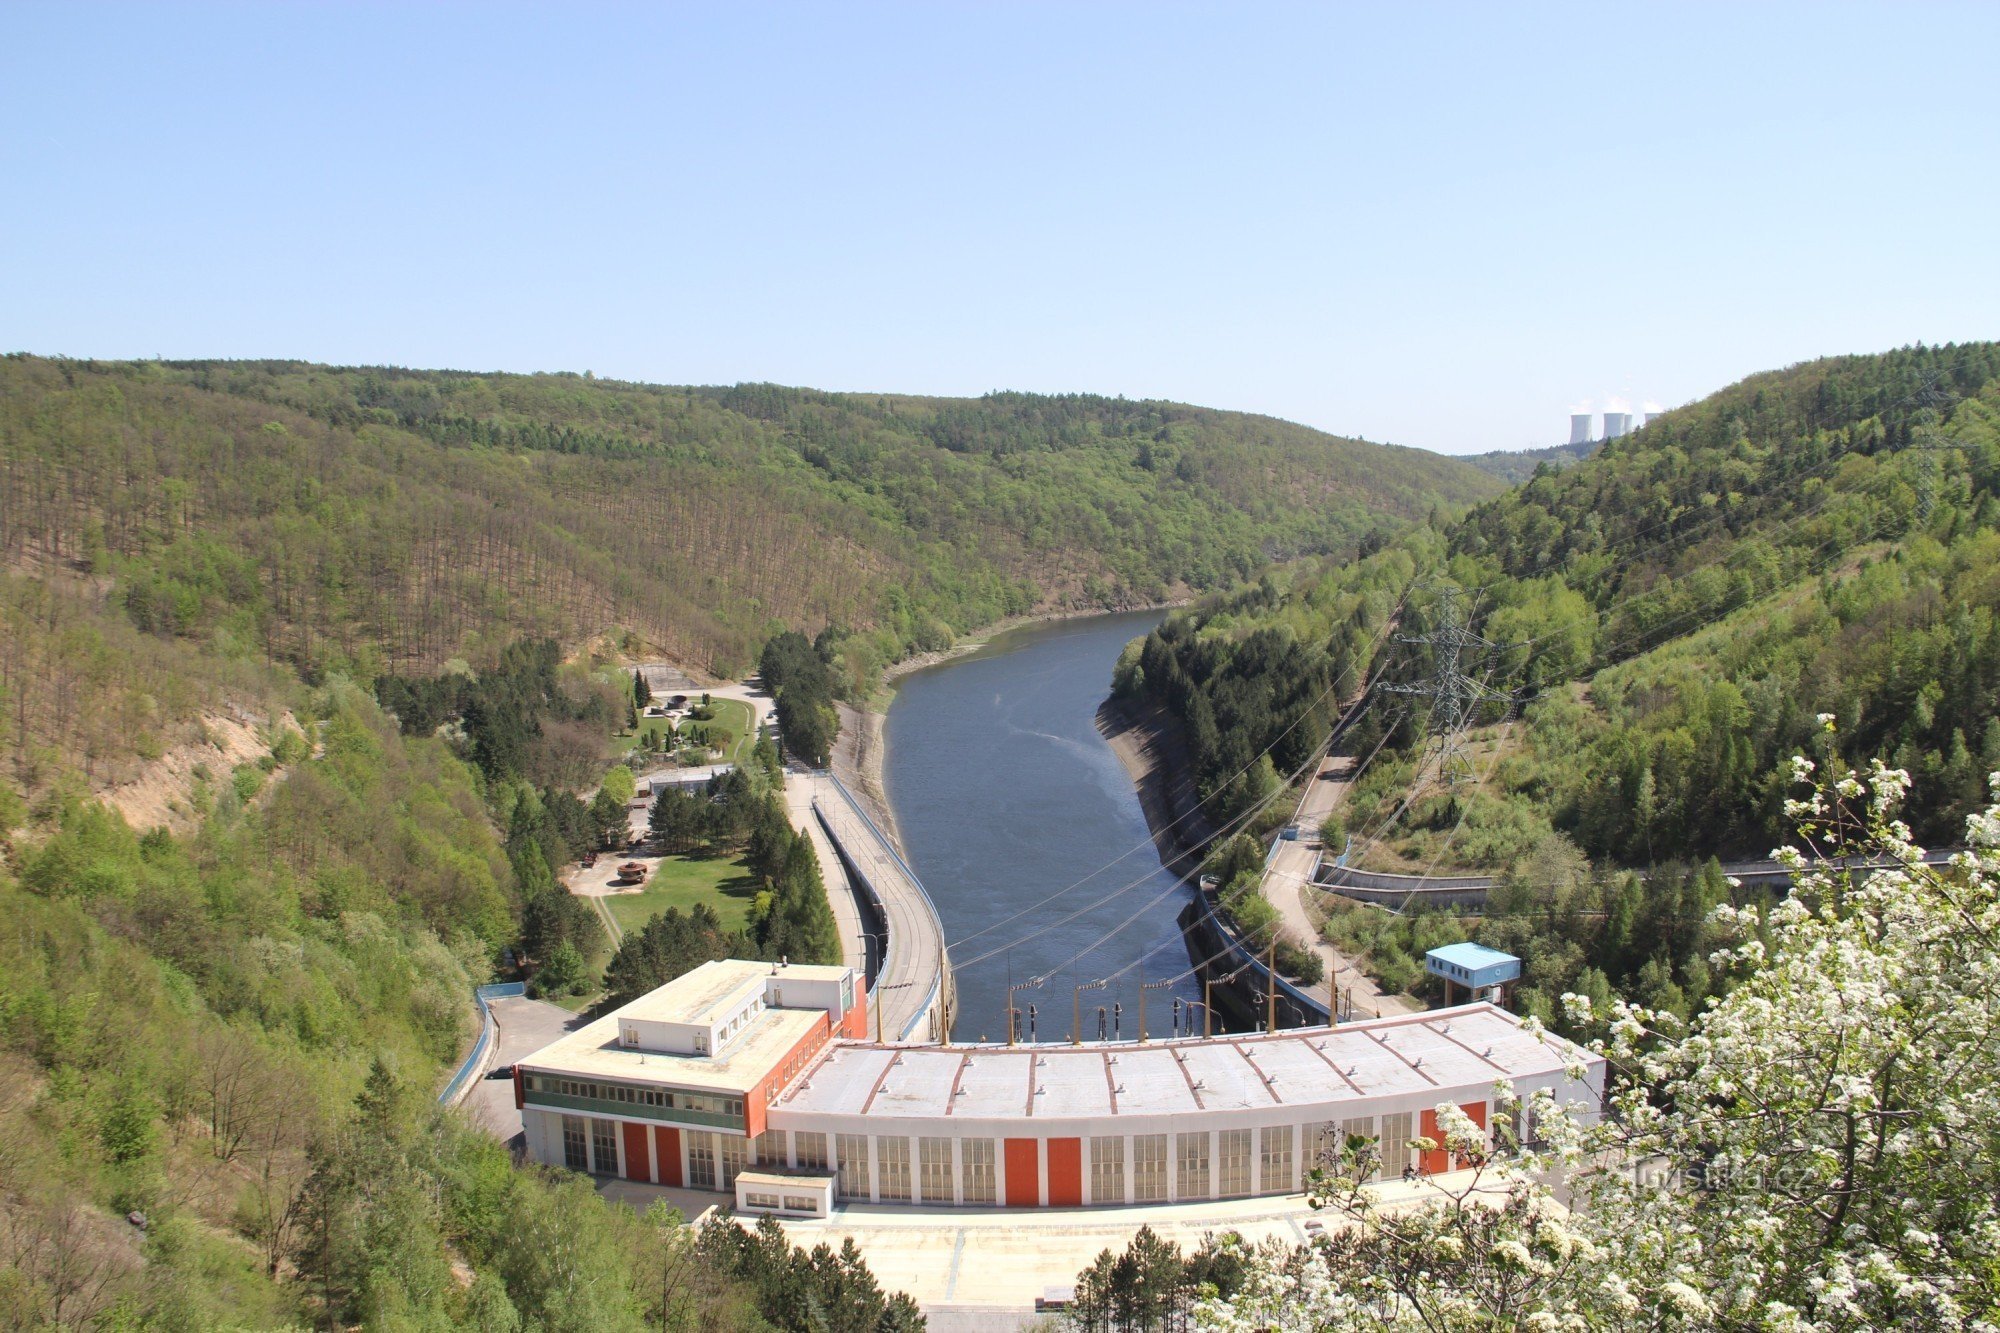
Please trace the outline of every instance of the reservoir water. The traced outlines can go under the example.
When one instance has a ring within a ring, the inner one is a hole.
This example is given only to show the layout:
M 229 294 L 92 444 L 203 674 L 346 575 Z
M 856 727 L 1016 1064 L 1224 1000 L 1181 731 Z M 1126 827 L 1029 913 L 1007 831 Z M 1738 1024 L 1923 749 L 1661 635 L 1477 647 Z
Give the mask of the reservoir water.
M 1081 992 L 1083 1038 L 1096 1040 L 1101 1006 L 1107 1034 L 1136 1038 L 1140 982 L 1179 981 L 1146 990 L 1146 1029 L 1155 1037 L 1172 1033 L 1176 998 L 1191 1018 L 1200 994 L 1176 918 L 1189 893 L 1160 865 L 1137 797 L 1119 760 L 1097 730 L 1096 716 L 1121 647 L 1159 622 L 1160 612 L 1138 612 L 1035 625 L 998 636 L 985 649 L 905 677 L 886 718 L 885 788 L 911 862 L 938 907 L 957 983 L 956 1041 L 1005 1040 L 1008 988 L 1044 976 L 1041 987 L 1014 992 L 1024 1041 L 1032 1003 L 1040 1041 L 1068 1041 L 1079 985 L 1121 973 L 1104 988 Z

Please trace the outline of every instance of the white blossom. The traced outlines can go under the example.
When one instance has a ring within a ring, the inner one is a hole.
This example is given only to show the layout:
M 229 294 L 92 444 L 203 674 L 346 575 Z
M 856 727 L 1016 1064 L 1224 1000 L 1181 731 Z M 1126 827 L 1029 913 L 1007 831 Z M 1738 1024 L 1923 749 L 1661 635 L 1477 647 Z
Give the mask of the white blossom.
M 1431 1185 L 1437 1202 L 1413 1212 L 1386 1210 L 1360 1182 L 1328 1196 L 1353 1222 L 1304 1265 L 1263 1250 L 1239 1300 L 1207 1303 L 1196 1314 L 1201 1327 L 1236 1329 L 1744 1328 L 1789 1333 L 1886 1328 L 1996 1328 L 2000 1302 L 2000 1163 L 1993 1113 L 2000 1094 L 2000 803 L 1967 821 L 1968 850 L 1943 869 L 1927 866 L 1894 812 L 1909 775 L 1877 763 L 1800 803 L 1816 855 L 1888 862 L 1859 882 L 1783 848 L 1776 857 L 1794 871 L 1794 892 L 1763 917 L 1731 907 L 1717 909 L 1715 965 L 1734 985 L 1680 1030 L 1642 1007 L 1616 1001 L 1600 1016 L 1583 996 L 1564 995 L 1562 1008 L 1574 1023 L 1609 1019 L 1603 1048 L 1623 1074 L 1608 1117 L 1586 1124 L 1546 1087 L 1526 1098 L 1539 1145 L 1482 1161 L 1471 1186 Z M 1438 1132 L 1447 1147 L 1482 1146 L 1477 1126 L 1449 1104 L 1438 1107 Z M 1801 757 L 1791 771 L 1806 782 L 1817 770 Z

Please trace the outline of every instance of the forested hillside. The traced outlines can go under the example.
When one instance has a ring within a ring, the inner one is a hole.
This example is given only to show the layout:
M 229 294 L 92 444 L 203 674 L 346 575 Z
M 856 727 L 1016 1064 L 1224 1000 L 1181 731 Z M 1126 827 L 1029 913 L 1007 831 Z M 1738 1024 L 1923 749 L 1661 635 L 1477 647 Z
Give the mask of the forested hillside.
M 86 363 L 13 356 L 0 363 L 0 544 L 8 560 L 58 556 L 125 579 L 124 598 L 142 627 L 176 635 L 227 632 L 263 653 L 308 665 L 358 659 L 433 666 L 497 636 L 540 633 L 570 642 L 620 626 L 697 668 L 744 670 L 773 629 L 838 624 L 869 634 L 882 660 L 1024 610 L 1156 601 L 1241 579 L 1271 560 L 1348 548 L 1362 535 L 1499 489 L 1473 468 L 1431 454 L 1331 437 L 1286 422 L 1156 402 L 1001 394 L 974 401 L 826 394 L 760 384 L 710 390 L 626 384 L 582 378 L 334 368 L 294 363 Z
M 0 905 L 16 925 L 1 941 L 0 1324 L 190 1328 L 319 1325 L 575 1329 L 797 1326 L 797 1311 L 835 1302 L 860 1328 L 918 1327 L 914 1307 L 883 1295 L 854 1256 L 797 1254 L 779 1237 L 712 1231 L 699 1256 L 687 1230 L 618 1212 L 564 1173 L 514 1170 L 503 1148 L 432 1107 L 436 1090 L 471 1038 L 470 988 L 509 956 L 548 994 L 591 993 L 605 948 L 596 919 L 553 872 L 626 822 L 608 742 L 633 719 L 627 654 L 669 655 L 698 670 L 739 673 L 765 655 L 787 740 L 806 754 L 830 740 L 831 698 L 894 658 L 1015 612 L 1160 600 L 1237 580 L 1274 558 L 1352 549 L 1409 519 L 1492 495 L 1496 483 L 1457 463 L 1270 421 L 1160 403 L 999 395 L 973 402 L 826 395 L 769 386 L 676 390 L 564 376 L 479 376 L 270 364 L 82 363 L 17 356 L 0 360 Z M 776 803 L 777 753 L 768 743 L 706 795 L 662 803 L 654 827 L 664 844 L 741 858 L 762 891 L 740 936 L 698 912 L 634 933 L 609 968 L 612 993 L 641 991 L 716 952 L 837 957 L 838 941 L 815 863 Z
M 1562 468 L 1589 457 L 1602 445 L 1601 441 L 1582 444 L 1567 444 L 1528 449 L 1491 451 L 1482 454 L 1462 456 L 1464 462 L 1490 473 L 1511 485 L 1525 482 L 1545 468 Z
M 1227 812 L 1248 808 L 1325 737 L 1338 701 L 1357 699 L 1367 679 L 1421 686 L 1433 675 L 1432 648 L 1445 588 L 1492 650 L 1468 648 L 1461 667 L 1499 697 L 1477 709 L 1459 782 L 1437 780 L 1425 697 L 1374 691 L 1340 748 L 1371 759 L 1337 822 L 1361 864 L 1404 872 L 1509 871 L 1512 887 L 1497 900 L 1537 942 L 1490 916 L 1481 936 L 1531 955 L 1530 973 L 1548 997 L 1574 987 L 1587 965 L 1617 983 L 1656 962 L 1655 991 L 1698 992 L 1700 920 L 1728 890 L 1717 872 L 1663 869 L 1641 881 L 1610 872 L 1762 856 L 1785 839 L 1790 757 L 1834 743 L 1837 766 L 1879 756 L 1912 775 L 1908 818 L 1918 836 L 1944 846 L 1958 837 L 2000 753 L 2000 344 L 1976 344 L 1824 360 L 1750 378 L 1471 511 L 1463 521 L 1418 529 L 1359 562 L 1306 563 L 1172 617 L 1123 663 L 1120 687 L 1161 701 L 1185 726 L 1199 787 Z M 1364 917 L 1346 925 L 1358 947 L 1386 954 L 1399 984 L 1423 946 L 1464 935 L 1460 924 L 1387 926 Z M 1819 714 L 1833 714 L 1838 742 L 1829 742 Z

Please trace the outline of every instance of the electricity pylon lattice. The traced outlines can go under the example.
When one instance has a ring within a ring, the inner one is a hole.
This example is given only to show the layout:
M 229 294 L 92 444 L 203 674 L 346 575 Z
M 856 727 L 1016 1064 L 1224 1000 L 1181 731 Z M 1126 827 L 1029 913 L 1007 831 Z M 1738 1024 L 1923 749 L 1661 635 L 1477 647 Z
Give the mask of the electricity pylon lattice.
M 1913 406 L 1910 449 L 1918 451 L 1916 484 L 1919 520 L 1927 522 L 1936 508 L 1942 471 L 1941 453 L 1961 447 L 1962 442 L 1937 429 L 1938 424 L 1948 412 L 1955 396 L 1944 387 L 1938 374 L 1932 371 L 1926 375 L 1919 387 L 1898 405 Z
M 1426 635 L 1397 635 L 1397 642 L 1428 645 L 1432 649 L 1433 677 L 1426 684 L 1378 685 L 1384 691 L 1428 698 L 1431 702 L 1428 731 L 1436 748 L 1439 776 L 1448 786 L 1472 775 L 1472 766 L 1465 748 L 1465 732 L 1475 707 L 1484 702 L 1513 702 L 1513 696 L 1469 678 L 1463 666 L 1468 650 L 1493 653 L 1501 648 L 1468 629 L 1457 600 L 1461 592 L 1455 585 L 1438 584 L 1433 629 Z

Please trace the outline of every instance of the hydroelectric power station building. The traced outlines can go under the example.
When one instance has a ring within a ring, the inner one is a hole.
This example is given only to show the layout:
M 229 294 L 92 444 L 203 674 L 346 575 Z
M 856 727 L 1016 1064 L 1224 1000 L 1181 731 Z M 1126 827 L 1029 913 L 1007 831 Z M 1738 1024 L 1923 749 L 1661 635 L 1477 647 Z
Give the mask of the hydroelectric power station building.
M 895 1045 L 867 1041 L 868 994 L 851 968 L 712 961 L 521 1060 L 513 1074 L 530 1156 L 544 1163 L 640 1181 L 734 1193 L 744 1211 L 823 1215 L 836 1200 L 992 1207 L 1103 1206 L 1297 1193 L 1321 1150 L 1352 1134 L 1378 1137 L 1384 1175 L 1449 1170 L 1445 1152 L 1410 1153 L 1409 1139 L 1438 1137 L 1437 1106 L 1450 1102 L 1491 1130 L 1496 1081 L 1509 1080 L 1524 1105 L 1541 1088 L 1593 1119 L 1603 1098 L 1604 1060 L 1552 1035 L 1536 1035 L 1489 1002 L 1343 1025 L 1202 1038 L 1056 1045 Z

